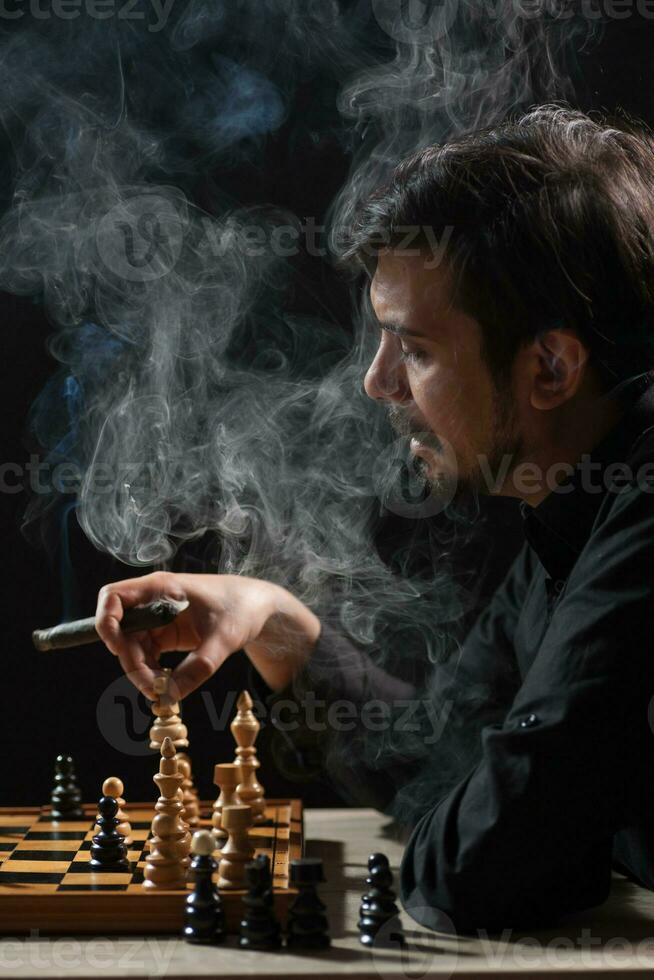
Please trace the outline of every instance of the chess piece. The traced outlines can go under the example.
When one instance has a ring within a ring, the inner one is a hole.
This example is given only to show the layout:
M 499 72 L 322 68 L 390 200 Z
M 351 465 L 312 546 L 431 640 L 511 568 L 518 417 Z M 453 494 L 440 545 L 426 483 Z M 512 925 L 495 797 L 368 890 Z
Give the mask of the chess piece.
M 162 673 L 155 678 L 153 686 L 158 699 L 153 702 L 151 707 L 155 720 L 150 732 L 150 748 L 159 750 L 165 738 L 170 737 L 176 749 L 188 747 L 187 728 L 181 721 L 179 704 L 173 698 L 169 691 L 172 670 L 166 667 Z
M 243 765 L 244 781 L 238 791 L 239 796 L 243 802 L 252 806 L 255 824 L 265 823 L 265 807 L 264 790 L 257 780 L 256 771 L 260 766 L 254 745 L 260 729 L 260 724 L 253 712 L 253 703 L 251 697 L 247 691 L 243 691 L 240 695 L 237 702 L 237 713 L 230 727 L 237 744 L 235 763 Z
M 81 793 L 76 781 L 73 759 L 67 755 L 59 755 L 55 762 L 55 784 L 51 796 L 51 818 L 58 820 L 70 820 L 81 819 L 84 815 L 81 803 Z
M 179 815 L 179 820 L 180 824 L 185 831 L 189 833 L 189 838 L 190 840 L 191 828 L 186 818 L 186 809 L 184 803 L 184 796 L 182 787 L 182 783 L 176 792 L 176 798 L 179 802 L 181 807 Z M 149 852 L 152 842 L 152 838 L 148 838 L 145 843 L 144 849 Z M 179 755 L 176 755 L 175 759 L 179 761 Z M 178 761 L 178 772 L 180 771 Z M 157 808 L 155 804 L 155 809 Z
M 222 812 L 222 827 L 228 833 L 227 841 L 220 852 L 218 887 L 224 889 L 243 888 L 245 880 L 245 866 L 252 858 L 254 854 L 254 848 L 249 838 L 248 831 L 252 824 L 252 811 L 250 807 L 245 805 L 225 806 Z
M 237 786 L 236 791 L 241 803 L 251 806 L 253 813 L 253 823 L 260 824 L 265 821 L 265 801 L 263 797 L 263 789 L 257 780 L 256 767 L 260 764 L 254 759 L 242 759 L 240 763 L 241 781 Z
M 255 950 L 275 950 L 281 947 L 280 925 L 274 914 L 272 878 L 268 854 L 260 854 L 245 866 L 245 883 L 248 890 L 243 899 L 245 910 L 240 926 L 239 947 Z
M 364 946 L 379 948 L 393 948 L 406 945 L 400 922 L 395 893 L 392 888 L 393 878 L 388 859 L 384 854 L 376 853 L 369 857 L 368 864 L 369 873 L 366 879 L 368 888 L 362 899 L 358 924 L 360 935 L 360 941 Z
M 222 826 L 222 812 L 225 807 L 236 805 L 241 803 L 236 791 L 237 786 L 241 779 L 240 765 L 232 763 L 220 763 L 214 767 L 214 783 L 220 788 L 220 794 L 213 805 L 212 816 L 212 825 L 216 836 L 223 838 L 227 836 Z
M 330 943 L 327 919 L 325 915 L 325 906 L 318 896 L 316 890 L 316 885 L 324 880 L 322 861 L 316 858 L 306 858 L 290 861 L 290 877 L 291 885 L 298 888 L 299 892 L 289 909 L 287 929 L 287 946 L 291 948 L 315 950 L 328 947 Z
M 117 816 L 118 824 L 116 829 L 124 838 L 124 844 L 129 845 L 132 843 L 131 828 L 127 815 L 122 808 L 125 806 L 125 799 L 123 798 L 124 788 L 123 782 L 117 777 L 109 777 L 102 783 L 102 792 L 104 796 L 109 796 L 115 798 L 118 808 Z M 95 823 L 95 831 L 97 834 L 101 830 L 99 823 Z
M 160 771 L 153 778 L 161 794 L 155 806 L 156 813 L 152 823 L 152 835 L 149 852 L 145 865 L 143 888 L 153 890 L 184 889 L 186 884 L 186 873 L 189 865 L 190 833 L 181 819 L 183 805 L 178 792 L 184 777 L 178 772 L 175 748 L 170 738 L 166 736 L 161 747 Z
M 194 784 L 193 768 L 190 756 L 185 751 L 177 751 L 178 767 L 181 762 L 188 764 L 188 781 L 185 775 L 185 781 L 182 785 L 185 794 L 192 795 L 198 806 L 198 816 L 200 816 L 200 810 L 201 804 L 199 794 Z
M 193 834 L 191 848 L 193 856 L 190 873 L 194 882 L 193 890 L 186 896 L 183 937 L 189 942 L 210 944 L 224 942 L 226 937 L 224 915 L 221 897 L 212 877 L 218 866 L 212 855 L 216 846 L 215 836 L 209 830 L 200 830 Z
M 190 828 L 197 828 L 200 818 L 200 808 L 198 798 L 193 786 L 190 761 L 179 752 L 177 756 L 178 766 L 178 771 L 183 775 L 183 782 L 181 787 L 182 793 L 182 800 L 184 809 L 183 814 L 183 818 Z
M 119 822 L 117 817 L 118 805 L 115 798 L 105 795 L 98 801 L 99 816 L 98 823 L 101 831 L 92 838 L 89 864 L 92 869 L 98 871 L 123 871 L 128 872 L 130 869 L 123 835 L 118 832 L 117 827 Z
M 186 811 L 184 803 L 184 796 L 181 784 L 176 795 L 181 805 L 180 817 L 180 821 L 186 830 L 190 833 L 191 828 L 186 818 Z M 179 763 L 178 765 L 178 770 L 181 776 L 181 772 L 179 769 Z M 183 774 L 182 777 L 183 780 Z

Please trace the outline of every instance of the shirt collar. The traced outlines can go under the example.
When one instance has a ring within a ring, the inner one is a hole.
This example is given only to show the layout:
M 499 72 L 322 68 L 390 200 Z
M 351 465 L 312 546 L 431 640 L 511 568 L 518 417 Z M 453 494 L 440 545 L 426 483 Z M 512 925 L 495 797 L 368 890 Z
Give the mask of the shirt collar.
M 626 461 L 634 445 L 646 430 L 654 426 L 654 371 L 630 382 L 623 391 L 625 411 L 617 425 L 591 452 L 583 455 L 572 475 L 561 483 L 534 509 L 523 501 L 520 506 L 526 537 L 546 571 L 553 579 L 565 580 L 588 539 L 601 504 L 609 491 L 610 481 L 602 477 L 609 463 Z

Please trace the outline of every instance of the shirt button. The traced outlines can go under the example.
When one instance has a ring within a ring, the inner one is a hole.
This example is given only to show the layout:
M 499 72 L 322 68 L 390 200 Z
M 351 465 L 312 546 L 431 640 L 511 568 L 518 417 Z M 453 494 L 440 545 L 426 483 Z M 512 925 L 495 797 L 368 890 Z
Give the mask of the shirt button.
M 520 727 L 524 728 L 528 728 L 532 727 L 537 724 L 539 720 L 536 714 L 532 713 L 521 719 L 520 723 Z
M 557 579 L 554 585 L 554 589 L 556 594 L 560 594 L 563 589 L 565 585 L 565 580 Z

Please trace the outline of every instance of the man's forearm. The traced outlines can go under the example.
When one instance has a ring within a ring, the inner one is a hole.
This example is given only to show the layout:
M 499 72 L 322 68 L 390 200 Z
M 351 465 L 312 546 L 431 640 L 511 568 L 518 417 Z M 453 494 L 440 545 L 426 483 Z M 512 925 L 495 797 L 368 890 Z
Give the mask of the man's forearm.
M 276 693 L 290 686 L 297 674 L 305 668 L 320 637 L 321 623 L 318 617 L 305 605 L 285 589 L 271 584 L 270 615 L 265 627 L 256 640 L 245 645 L 245 652 L 252 664 L 269 688 Z

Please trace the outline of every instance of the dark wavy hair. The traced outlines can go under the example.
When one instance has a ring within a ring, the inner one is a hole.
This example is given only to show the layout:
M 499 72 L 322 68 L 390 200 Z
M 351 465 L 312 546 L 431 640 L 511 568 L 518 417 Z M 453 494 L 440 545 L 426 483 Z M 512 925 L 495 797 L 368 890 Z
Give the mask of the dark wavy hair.
M 379 250 L 397 245 L 411 227 L 423 249 L 435 238 L 447 242 L 443 256 L 454 274 L 456 306 L 478 320 L 482 328 L 484 357 L 495 378 L 506 378 L 518 348 L 554 325 L 574 328 L 587 346 L 605 388 L 613 390 L 630 378 L 648 373 L 654 366 L 654 138 L 645 125 L 625 118 L 612 119 L 556 105 L 546 105 L 487 129 L 420 150 L 397 166 L 388 184 L 372 195 L 359 209 L 340 258 L 373 273 Z M 429 239 L 420 229 L 431 227 Z

